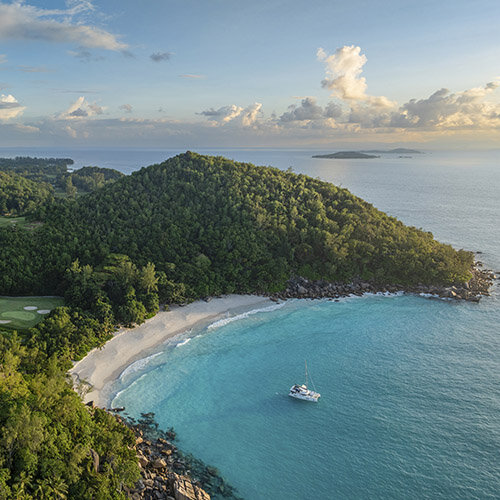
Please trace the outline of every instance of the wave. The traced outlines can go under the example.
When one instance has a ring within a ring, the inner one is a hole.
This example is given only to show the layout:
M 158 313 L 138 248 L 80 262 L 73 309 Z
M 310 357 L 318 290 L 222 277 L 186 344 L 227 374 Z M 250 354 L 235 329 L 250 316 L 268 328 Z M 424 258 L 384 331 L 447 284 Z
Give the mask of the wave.
M 287 303 L 283 302 L 266 307 L 255 309 L 234 316 L 230 316 L 219 320 L 211 324 L 206 328 L 210 330 L 221 327 L 233 322 L 236 321 L 247 318 L 252 315 L 257 314 L 263 312 L 271 312 L 281 308 Z
M 121 380 L 125 377 L 129 375 L 137 372 L 143 369 L 149 364 L 151 360 L 157 357 L 163 353 L 159 352 L 144 358 L 140 359 L 136 361 L 123 370 L 118 379 Z
M 179 347 L 185 345 L 189 342 L 190 342 L 191 338 L 186 338 L 188 339 L 183 340 L 176 344 L 176 347 Z

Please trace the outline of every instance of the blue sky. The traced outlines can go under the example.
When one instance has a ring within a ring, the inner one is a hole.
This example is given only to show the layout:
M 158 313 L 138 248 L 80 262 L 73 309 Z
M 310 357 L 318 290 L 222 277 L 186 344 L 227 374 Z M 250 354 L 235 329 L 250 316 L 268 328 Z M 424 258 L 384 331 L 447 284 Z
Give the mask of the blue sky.
M 500 101 L 497 83 L 500 72 L 499 1 L 317 1 L 164 0 L 48 1 L 0 2 L 0 146 L 61 145 L 120 145 L 176 147 L 227 146 L 342 146 L 354 144 L 410 144 L 494 146 L 500 137 Z

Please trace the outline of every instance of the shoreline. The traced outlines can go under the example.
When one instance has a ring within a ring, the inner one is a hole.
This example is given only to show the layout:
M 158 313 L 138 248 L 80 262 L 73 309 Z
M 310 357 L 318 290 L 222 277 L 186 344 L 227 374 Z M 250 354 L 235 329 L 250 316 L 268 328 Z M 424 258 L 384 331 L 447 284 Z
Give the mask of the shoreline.
M 210 323 L 221 319 L 250 311 L 261 306 L 270 306 L 275 303 L 268 297 L 255 295 L 238 295 L 234 294 L 212 299 L 208 302 L 200 300 L 184 306 L 174 306 L 168 311 L 160 311 L 153 317 L 147 320 L 142 324 L 132 328 L 122 328 L 101 348 L 96 348 L 91 351 L 82 359 L 74 364 L 68 373 L 72 376 L 75 386 L 81 383 L 89 389 L 81 395 L 84 403 L 92 402 L 96 406 L 103 408 L 108 408 L 114 395 L 109 387 L 117 381 L 125 369 L 135 362 L 152 354 L 158 346 L 175 337 L 193 329 L 198 329 Z

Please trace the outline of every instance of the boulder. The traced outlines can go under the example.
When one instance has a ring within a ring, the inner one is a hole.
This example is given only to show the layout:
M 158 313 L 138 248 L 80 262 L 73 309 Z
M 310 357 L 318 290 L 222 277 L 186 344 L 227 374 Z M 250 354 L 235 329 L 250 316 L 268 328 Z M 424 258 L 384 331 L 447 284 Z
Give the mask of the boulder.
M 168 465 L 167 464 L 164 459 L 160 458 L 157 458 L 153 463 L 153 468 L 157 469 L 164 468 Z
M 173 474 L 173 488 L 175 500 L 210 500 L 210 496 L 203 489 L 193 485 L 189 477 Z

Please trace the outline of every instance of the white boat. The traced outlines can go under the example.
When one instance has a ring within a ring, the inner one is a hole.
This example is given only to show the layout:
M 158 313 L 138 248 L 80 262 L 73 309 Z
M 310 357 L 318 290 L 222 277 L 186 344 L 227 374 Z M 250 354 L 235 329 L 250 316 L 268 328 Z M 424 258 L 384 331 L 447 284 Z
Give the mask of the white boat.
M 308 401 L 317 402 L 320 396 L 322 396 L 318 392 L 308 389 L 307 385 L 308 381 L 308 377 L 307 362 L 305 364 L 305 384 L 300 385 L 298 384 L 293 385 L 290 389 L 289 396 L 294 398 Z M 311 382 L 314 388 L 314 384 L 311 378 Z

